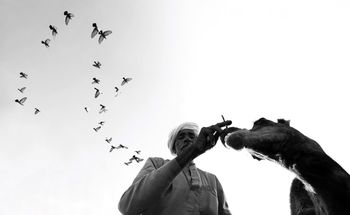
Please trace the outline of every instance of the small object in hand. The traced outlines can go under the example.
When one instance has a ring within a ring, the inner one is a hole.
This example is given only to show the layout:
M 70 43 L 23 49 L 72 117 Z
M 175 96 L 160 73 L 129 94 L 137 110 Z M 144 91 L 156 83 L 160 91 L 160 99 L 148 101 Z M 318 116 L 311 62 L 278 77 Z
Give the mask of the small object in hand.
M 223 120 L 223 122 L 227 122 L 226 121 L 223 115 L 221 115 L 221 116 Z M 228 128 L 227 124 L 226 126 L 226 130 Z

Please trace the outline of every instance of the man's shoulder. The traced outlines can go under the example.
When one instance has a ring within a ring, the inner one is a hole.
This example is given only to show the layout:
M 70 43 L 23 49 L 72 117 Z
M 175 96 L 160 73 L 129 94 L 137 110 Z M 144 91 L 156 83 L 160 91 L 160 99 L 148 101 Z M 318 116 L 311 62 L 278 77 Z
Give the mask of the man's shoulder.
M 206 175 L 208 177 L 212 178 L 216 178 L 216 175 L 207 171 L 205 171 L 201 169 L 197 168 L 200 173 L 201 171 L 201 173 Z

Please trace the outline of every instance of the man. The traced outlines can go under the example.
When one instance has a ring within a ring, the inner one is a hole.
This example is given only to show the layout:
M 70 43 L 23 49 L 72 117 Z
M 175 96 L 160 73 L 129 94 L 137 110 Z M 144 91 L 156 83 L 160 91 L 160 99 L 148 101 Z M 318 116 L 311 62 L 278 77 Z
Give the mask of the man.
M 122 196 L 119 203 L 119 209 L 123 215 L 190 215 L 230 215 L 222 186 L 216 176 L 210 173 L 197 169 L 192 160 L 213 147 L 216 143 L 219 137 L 222 132 L 221 127 L 232 124 L 230 120 L 207 127 L 203 127 L 199 132 L 198 126 L 193 123 L 183 123 L 173 130 L 169 135 L 168 146 L 172 154 L 177 156 L 171 160 L 165 160 L 161 158 L 148 158 L 144 166 L 134 180 L 132 184 Z

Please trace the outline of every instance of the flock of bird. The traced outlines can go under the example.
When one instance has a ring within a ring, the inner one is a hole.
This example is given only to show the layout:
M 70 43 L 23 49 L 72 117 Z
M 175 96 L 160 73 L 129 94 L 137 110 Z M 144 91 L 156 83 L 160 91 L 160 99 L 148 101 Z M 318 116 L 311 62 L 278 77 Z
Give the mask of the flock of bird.
M 23 97 L 20 99 L 15 99 L 15 102 L 23 106 L 27 99 L 27 97 Z M 20 77 L 21 78 L 28 79 L 28 74 L 24 73 L 25 72 L 21 72 L 19 73 Z M 26 87 L 20 87 L 22 88 L 18 88 L 18 91 L 23 94 L 24 94 L 24 92 L 26 89 Z M 34 108 L 34 113 L 35 115 L 39 113 L 41 111 L 37 108 Z
M 98 39 L 98 43 L 100 44 L 113 32 L 110 30 L 103 30 L 99 29 L 96 23 L 93 23 L 92 26 L 93 28 L 90 36 L 92 40 L 98 33 L 100 35 Z M 128 147 L 121 144 L 117 145 L 119 146 L 112 145 L 112 137 L 104 139 L 110 146 L 109 153 L 117 149 L 128 149 Z M 64 17 L 65 25 L 68 25 L 74 16 L 74 14 L 64 10 Z M 126 162 L 123 163 L 128 166 L 133 161 L 140 162 L 144 160 L 135 154 Z M 49 28 L 54 39 L 58 35 L 58 28 L 53 25 L 49 25 Z M 93 128 L 94 132 L 99 132 L 105 123 L 105 121 L 99 121 L 98 126 Z M 95 99 L 99 97 L 102 93 L 98 87 L 94 87 L 95 92 L 94 95 Z M 25 101 L 27 100 L 27 97 L 22 97 L 24 98 L 14 100 L 15 102 L 23 106 Z M 41 42 L 46 48 L 50 48 L 50 40 L 49 38 L 42 41 Z M 100 108 L 98 112 L 100 114 L 106 112 L 107 110 L 106 106 L 100 103 Z M 98 61 L 93 61 L 95 62 L 91 65 L 97 69 L 101 69 L 102 64 Z M 91 84 L 95 86 L 100 84 L 100 79 L 93 77 Z M 121 87 L 133 79 L 124 77 L 122 78 Z M 28 79 L 28 75 L 22 72 L 20 74 L 20 78 Z M 117 96 L 119 92 L 119 89 L 117 86 L 114 87 L 116 95 Z M 23 88 L 18 89 L 22 94 L 27 87 L 21 87 Z M 84 106 L 84 110 L 88 113 L 90 108 Z M 35 108 L 35 114 L 37 114 L 41 111 L 37 108 Z M 135 153 L 139 154 L 142 152 L 139 150 L 134 150 Z

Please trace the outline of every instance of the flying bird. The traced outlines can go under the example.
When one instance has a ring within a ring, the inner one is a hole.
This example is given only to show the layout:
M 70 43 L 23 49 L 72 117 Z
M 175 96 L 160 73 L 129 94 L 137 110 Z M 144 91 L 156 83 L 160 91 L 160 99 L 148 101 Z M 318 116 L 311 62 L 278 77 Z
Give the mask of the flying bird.
M 100 104 L 101 107 L 99 111 L 100 114 L 107 111 L 106 107 L 104 105 Z
M 43 44 L 48 48 L 49 47 L 50 39 L 46 39 L 45 41 L 41 41 L 42 45 Z
M 88 108 L 86 107 L 84 107 L 84 109 L 88 114 Z
M 93 128 L 95 131 L 96 132 L 98 132 L 101 128 L 101 126 L 97 126 L 99 127 Z
M 112 152 L 115 148 L 116 150 L 116 147 L 112 145 L 111 144 L 111 148 L 109 152 Z
M 15 102 L 19 103 L 20 105 L 24 106 L 24 102 L 26 101 L 27 97 L 22 97 L 24 98 L 19 99 L 21 100 L 15 99 Z
M 18 90 L 22 93 L 24 93 L 24 91 L 26 88 L 27 87 L 23 87 L 19 89 Z
M 106 40 L 106 36 L 110 35 L 112 33 L 113 32 L 109 30 L 105 31 L 100 30 L 99 33 L 100 36 L 98 40 L 98 41 L 100 45 L 105 38 Z
M 20 73 L 20 78 L 26 78 L 27 80 L 28 76 L 26 73 L 20 72 L 19 75 Z
M 94 77 L 93 80 L 92 84 L 99 84 L 100 82 L 100 80 Z
M 65 19 L 65 23 L 67 26 L 69 22 L 72 18 L 73 16 L 74 18 L 74 14 L 67 12 L 69 11 L 64 11 Z
M 94 89 L 96 90 L 95 94 L 95 98 L 96 98 L 101 94 L 102 94 L 99 89 L 95 88 Z
M 94 23 L 92 24 L 93 30 L 91 34 L 91 38 L 93 38 L 97 35 L 99 31 L 96 23 Z
M 112 137 L 110 138 L 106 138 L 105 140 L 107 143 L 111 143 L 112 139 Z
M 118 149 L 123 148 L 127 149 L 129 148 L 121 144 L 118 144 L 120 145 L 115 148 Z
M 119 88 L 118 87 L 114 87 L 117 93 L 119 90 Z
M 102 64 L 98 61 L 94 61 L 94 62 L 93 66 L 99 69 L 100 69 L 101 65 Z
M 141 151 L 139 150 L 134 151 L 138 154 L 140 154 Z
M 127 161 L 129 162 L 124 162 L 124 164 L 128 166 L 128 165 L 132 163 L 132 161 Z
M 100 121 L 98 124 L 102 126 L 104 125 L 105 121 Z
M 139 163 L 139 162 L 143 161 L 143 159 L 138 157 L 134 155 L 133 154 L 132 158 L 129 159 L 129 161 L 135 160 L 135 161 Z
M 34 113 L 35 115 L 39 113 L 41 111 L 37 108 L 35 108 L 35 112 Z
M 132 80 L 132 78 L 127 78 L 123 77 L 123 82 L 122 80 L 121 86 L 122 86 Z
M 55 37 L 57 35 L 58 31 L 57 32 L 57 27 L 52 25 L 49 25 L 49 28 L 52 32 L 52 36 Z

